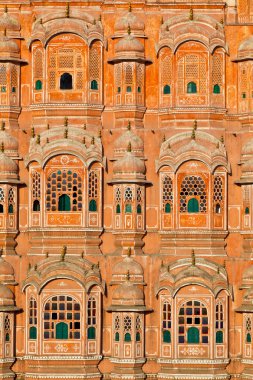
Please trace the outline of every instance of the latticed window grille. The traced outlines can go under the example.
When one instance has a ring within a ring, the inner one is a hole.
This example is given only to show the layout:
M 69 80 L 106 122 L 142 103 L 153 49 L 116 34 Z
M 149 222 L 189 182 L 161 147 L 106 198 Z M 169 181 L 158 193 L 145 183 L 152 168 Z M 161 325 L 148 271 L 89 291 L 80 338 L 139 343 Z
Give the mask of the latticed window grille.
M 88 326 L 95 326 L 97 323 L 97 310 L 96 299 L 93 297 L 89 297 L 87 304 L 87 322 Z
M 1 65 L 0 68 L 0 86 L 6 86 L 7 84 L 7 76 L 6 67 L 5 65 Z
M 224 322 L 225 318 L 224 311 L 224 307 L 221 301 L 218 301 L 216 304 L 216 315 L 215 313 L 216 319 L 215 325 L 216 333 L 216 343 L 223 343 L 224 341 Z
M 132 318 L 129 316 L 125 316 L 124 319 L 124 332 L 131 332 L 132 326 Z
M 190 83 L 195 83 L 197 89 L 196 93 L 205 95 L 207 92 L 207 78 L 206 74 L 207 70 L 207 59 L 199 54 L 188 54 L 178 60 L 178 95 L 185 94 L 187 91 L 187 85 Z
M 171 315 L 171 305 L 168 301 L 164 301 L 162 305 L 162 339 L 164 343 L 171 343 L 171 329 L 172 325 L 171 320 L 172 320 Z
M 140 187 L 137 188 L 137 193 L 136 198 L 138 203 L 141 203 L 142 201 L 142 188 Z
M 99 180 L 98 173 L 94 172 L 96 171 L 91 171 L 89 174 L 88 186 L 89 202 L 89 211 L 97 211 L 98 203 L 98 192 Z
M 125 68 L 125 84 L 128 85 L 132 85 L 133 83 L 133 70 L 132 66 L 128 64 Z
M 245 342 L 247 343 L 251 343 L 252 341 L 252 321 L 251 316 L 247 315 L 245 317 L 245 334 L 246 334 L 245 338 Z
M 209 342 L 209 326 L 208 328 L 209 323 L 208 312 L 206 306 L 201 302 L 196 300 L 192 301 L 192 300 L 185 303 L 181 306 L 179 310 L 178 323 L 178 344 L 187 343 L 193 343 L 197 344 L 200 343 L 205 344 Z
M 118 87 L 121 87 L 122 83 L 122 63 L 120 63 L 115 65 L 115 83 L 116 89 L 117 91 Z
M 120 188 L 116 188 L 115 191 L 115 199 L 116 203 L 120 203 L 121 201 L 121 192 Z
M 242 98 L 246 98 L 247 94 L 248 86 L 248 79 L 249 81 L 248 74 L 248 68 L 247 64 L 245 64 L 241 66 L 240 71 L 240 76 L 239 80 L 241 91 Z
M 4 195 L 4 189 L 2 188 L 0 188 L 0 203 L 4 203 L 5 198 Z
M 10 318 L 7 314 L 4 321 L 4 329 L 5 341 L 8 342 L 10 341 L 11 337 L 11 323 Z
M 47 179 L 46 200 L 46 211 L 81 211 L 83 198 L 82 193 L 82 178 L 80 174 L 72 170 L 59 170 L 50 174 Z M 61 210 L 59 208 L 60 197 L 65 194 L 69 200 L 69 209 Z
M 138 64 L 137 69 L 137 87 L 138 87 L 142 88 L 144 83 L 144 65 L 142 64 Z
M 89 71 L 90 81 L 95 80 L 97 80 L 97 82 L 100 78 L 100 47 L 95 44 L 93 44 L 90 50 L 89 55 Z
M 34 78 L 37 79 L 42 79 L 43 77 L 43 53 L 40 49 L 36 49 L 35 53 L 34 54 Z
M 213 85 L 217 84 L 220 86 L 222 86 L 223 68 L 223 62 L 221 54 L 214 54 L 212 60 L 212 83 Z
M 38 171 L 33 171 L 32 174 L 32 197 L 35 201 L 35 199 L 40 200 L 41 192 L 41 178 L 40 173 L 36 172 Z
M 213 193 L 213 199 L 215 208 L 218 213 L 220 211 L 222 206 L 223 206 L 223 193 L 224 191 L 223 178 L 219 176 L 215 176 L 214 180 Z
M 199 206 L 199 212 L 204 213 L 208 212 L 207 211 L 207 201 L 206 186 L 204 180 L 199 176 L 192 175 L 190 176 L 186 176 L 183 180 L 180 187 L 180 212 L 184 213 L 185 212 L 189 211 L 189 200 L 194 199 L 198 202 Z
M 8 211 L 9 213 L 13 213 L 14 211 L 15 200 L 15 196 L 13 188 L 12 187 L 9 191 L 8 196 Z
M 162 59 L 161 64 L 161 83 L 163 87 L 166 85 L 170 85 L 171 87 L 172 79 L 172 57 L 171 55 L 167 55 Z
M 29 310 L 28 321 L 29 335 L 29 339 L 36 339 L 37 337 L 37 330 L 38 316 L 37 303 L 36 299 L 32 296 L 29 301 Z
M 125 202 L 132 202 L 133 200 L 133 191 L 131 187 L 127 187 L 125 190 L 124 196 Z
M 138 315 L 137 314 L 135 326 L 136 334 L 136 342 L 141 341 L 142 326 L 142 322 L 140 316 Z
M 118 342 L 120 339 L 120 318 L 117 314 L 114 319 L 114 338 L 115 342 Z
M 16 92 L 16 88 L 18 87 L 18 74 L 17 67 L 15 66 L 13 66 L 11 70 L 11 86 L 12 92 Z
M 164 212 L 168 212 L 173 206 L 173 184 L 172 180 L 169 176 L 165 176 L 163 179 L 162 186 L 162 194 L 163 210 Z
M 80 326 L 81 316 L 81 308 L 79 303 L 73 298 L 69 296 L 63 295 L 59 295 L 51 298 L 47 301 L 44 308 L 43 317 L 43 332 L 44 339 L 80 339 L 81 325 Z

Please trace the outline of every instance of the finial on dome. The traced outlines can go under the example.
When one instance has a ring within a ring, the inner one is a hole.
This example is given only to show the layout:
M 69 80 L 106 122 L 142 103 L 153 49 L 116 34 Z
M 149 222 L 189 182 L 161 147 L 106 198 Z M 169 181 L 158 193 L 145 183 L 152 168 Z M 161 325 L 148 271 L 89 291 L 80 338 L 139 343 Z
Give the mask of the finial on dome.
M 3 31 L 3 34 L 6 38 L 7 33 L 6 32 L 6 27 Z
M 192 22 L 193 18 L 193 10 L 194 9 L 190 8 L 189 16 L 189 20 L 191 20 Z
M 84 251 L 82 251 L 81 253 L 81 257 L 83 260 L 84 256 Z
M 195 140 L 196 136 L 194 127 L 192 131 L 191 138 L 193 140 Z
M 128 25 L 127 32 L 129 36 L 131 33 L 131 28 L 129 24 Z
M 215 28 L 217 31 L 218 29 L 218 23 L 216 23 Z
M 84 135 L 83 140 L 83 144 L 87 143 L 86 142 L 86 139 Z
M 220 268 L 218 264 L 217 270 L 217 274 L 220 274 Z
M 164 133 L 163 137 L 162 142 L 165 142 L 166 141 L 166 137 Z
M 67 127 L 68 127 L 68 117 L 65 116 L 64 119 L 64 126 Z
M 224 24 L 224 21 L 222 17 L 220 20 L 220 24 L 224 25 L 222 24 Z
M 64 261 L 65 260 L 65 256 L 67 252 L 67 247 L 65 246 L 63 246 L 61 256 L 61 261 Z
M 98 138 L 100 138 L 101 140 L 102 135 L 102 131 L 100 129 L 98 133 Z
M 161 17 L 161 25 L 163 25 L 164 21 L 163 17 Z
M 2 141 L 1 146 L 1 152 L 4 153 L 4 143 Z
M 195 252 L 193 248 L 192 251 L 191 257 L 192 261 L 192 266 L 195 266 L 196 261 L 195 256 Z
M 31 137 L 34 138 L 35 136 L 35 131 L 34 127 L 32 127 L 31 132 Z
M 47 123 L 47 124 L 47 128 L 49 131 L 50 127 L 49 123 Z
M 131 124 L 130 119 L 128 122 L 127 129 L 130 130 L 131 130 Z
M 98 21 L 101 22 L 102 20 L 102 15 L 100 13 Z
M 8 6 L 6 4 L 4 7 L 4 13 L 8 13 Z
M 39 146 L 40 143 L 40 135 L 37 135 L 36 142 Z
M 91 143 L 93 146 L 95 144 L 95 140 L 94 136 L 92 136 Z
M 2 257 L 3 253 L 3 248 L 1 248 L 0 251 L 0 257 Z
M 196 132 L 197 129 L 197 120 L 194 120 L 193 127 Z
M 28 263 L 28 271 L 32 270 L 31 269 L 31 263 Z
M 170 26 L 166 25 L 166 31 L 169 31 L 169 27 Z
M 34 267 L 34 271 L 37 271 L 37 264 L 35 264 Z
M 131 142 L 129 142 L 127 148 L 127 152 L 131 152 L 132 150 L 131 146 Z
M 129 1 L 129 6 L 128 11 L 131 12 L 132 10 L 132 6 L 130 2 Z
M 96 25 L 96 19 L 93 20 L 93 25 Z
M 225 136 L 221 135 L 220 141 L 223 145 L 224 143 L 224 137 Z
M 83 129 L 86 130 L 86 123 L 84 123 Z
M 1 126 L 1 130 L 4 131 L 5 129 L 5 121 L 2 120 Z
M 47 250 L 46 254 L 46 258 L 50 257 L 49 256 L 49 252 Z
M 99 261 L 98 260 L 96 267 L 97 265 L 98 270 L 100 267 Z
M 64 138 L 67 139 L 68 139 L 68 128 L 65 128 L 64 133 Z
M 126 276 L 127 281 L 131 280 L 130 279 L 130 273 L 128 269 Z
M 226 260 L 224 258 L 223 264 L 223 268 L 226 269 Z
M 131 255 L 131 247 L 128 247 L 127 252 L 127 256 L 130 257 Z
M 69 2 L 67 2 L 66 7 L 66 15 L 65 13 L 66 18 L 69 18 L 70 14 L 70 7 Z
M 42 18 L 40 18 L 39 22 L 42 26 L 43 21 Z
M 49 138 L 47 137 L 46 142 L 48 145 L 49 141 Z

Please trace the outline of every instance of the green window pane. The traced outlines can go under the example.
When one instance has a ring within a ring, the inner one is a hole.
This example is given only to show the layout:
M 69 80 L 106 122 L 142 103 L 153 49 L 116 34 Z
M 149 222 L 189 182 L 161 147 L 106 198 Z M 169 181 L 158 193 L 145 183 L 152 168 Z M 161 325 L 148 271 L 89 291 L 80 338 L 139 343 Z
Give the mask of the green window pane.
M 246 207 L 245 209 L 245 213 L 246 215 L 250 214 L 250 210 L 249 207 Z
M 126 92 L 127 91 L 128 92 L 132 92 L 132 90 L 131 86 L 127 86 Z
M 136 334 L 136 342 L 138 342 L 142 339 L 140 339 L 140 334 L 138 331 Z
M 37 328 L 35 326 L 31 326 L 33 327 L 30 327 L 29 334 L 29 339 L 37 339 Z
M 130 342 L 131 341 L 131 337 L 130 333 L 126 333 L 124 337 L 124 341 L 126 342 Z
M 247 333 L 246 337 L 246 341 L 247 343 L 251 343 L 251 334 L 249 333 Z
M 37 80 L 35 83 L 35 89 L 38 90 L 42 90 L 42 81 L 41 80 Z
M 197 86 L 195 82 L 189 82 L 187 85 L 187 93 L 197 93 Z
M 88 334 L 87 332 L 88 338 L 89 339 L 96 339 L 96 331 L 94 326 L 92 326 L 88 328 Z
M 58 211 L 70 211 L 70 198 L 67 194 L 63 194 L 59 197 L 58 206 Z
M 121 209 L 119 204 L 117 204 L 116 207 L 116 214 L 120 214 L 121 213 Z
M 187 342 L 193 344 L 198 344 L 199 342 L 199 332 L 198 328 L 194 327 L 190 327 L 187 332 Z
M 119 332 L 116 332 L 115 335 L 115 341 L 118 342 L 119 340 Z
M 131 204 L 126 204 L 125 207 L 125 213 L 132 213 L 132 208 Z
M 141 214 L 142 211 L 141 206 L 139 203 L 137 206 L 137 214 Z
M 171 343 L 171 335 L 170 331 L 166 330 L 164 331 L 163 332 L 163 342 L 166 343 Z
M 187 210 L 190 213 L 198 213 L 199 211 L 199 203 L 197 199 L 196 198 L 192 198 L 188 201 Z
M 96 200 L 92 199 L 91 201 L 90 199 L 89 206 L 89 211 L 94 211 L 92 212 L 97 211 L 97 205 Z
M 170 94 L 171 92 L 170 86 L 169 85 L 165 85 L 163 89 L 163 94 Z
M 220 94 L 220 86 L 217 84 L 215 84 L 213 88 L 213 93 L 216 94 Z
M 217 331 L 216 334 L 216 342 L 217 344 L 222 343 L 223 343 L 223 332 L 221 331 Z
M 33 203 L 33 211 L 37 212 L 40 211 L 40 204 L 39 200 L 35 200 Z
M 171 213 L 171 205 L 168 203 L 166 203 L 165 208 L 165 213 Z
M 68 339 L 68 325 L 66 323 L 62 322 L 61 322 L 57 324 L 56 325 L 56 339 Z
M 11 203 L 8 207 L 8 213 L 12 214 L 14 211 L 13 206 Z
M 96 80 L 92 80 L 91 83 L 91 89 L 94 90 L 98 90 L 98 82 Z

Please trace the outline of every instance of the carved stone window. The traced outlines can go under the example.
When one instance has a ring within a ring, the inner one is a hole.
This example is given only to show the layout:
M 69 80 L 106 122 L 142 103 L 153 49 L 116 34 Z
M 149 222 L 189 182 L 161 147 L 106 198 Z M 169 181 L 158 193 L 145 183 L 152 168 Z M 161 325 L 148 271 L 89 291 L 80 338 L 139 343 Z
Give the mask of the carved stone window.
M 199 344 L 197 343 L 207 344 L 209 341 L 209 323 L 208 312 L 206 306 L 200 301 L 195 300 L 193 301 L 189 301 L 182 305 L 179 310 L 178 323 L 178 343 L 181 344 L 185 343 L 192 344 Z
M 31 297 L 29 301 L 29 309 L 28 313 L 29 313 L 28 319 L 29 333 L 28 331 L 29 337 L 29 339 L 37 339 L 37 327 L 38 317 L 37 312 L 38 314 L 37 306 L 37 302 L 34 297 Z

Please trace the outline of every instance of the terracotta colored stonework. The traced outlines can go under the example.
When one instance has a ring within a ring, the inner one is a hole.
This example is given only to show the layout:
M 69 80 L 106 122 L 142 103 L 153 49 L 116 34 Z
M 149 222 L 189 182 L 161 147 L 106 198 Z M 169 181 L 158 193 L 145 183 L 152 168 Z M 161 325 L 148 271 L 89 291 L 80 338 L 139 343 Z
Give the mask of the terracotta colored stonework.
M 141 379 L 196 380 L 251 379 L 253 375 L 253 142 L 253 0 L 205 1 L 134 1 L 130 4 L 124 1 L 87 2 L 75 0 L 68 3 L 58 0 L 39 1 L 0 0 L 0 352 L 0 379 L 17 380 L 57 379 L 134 380 Z

